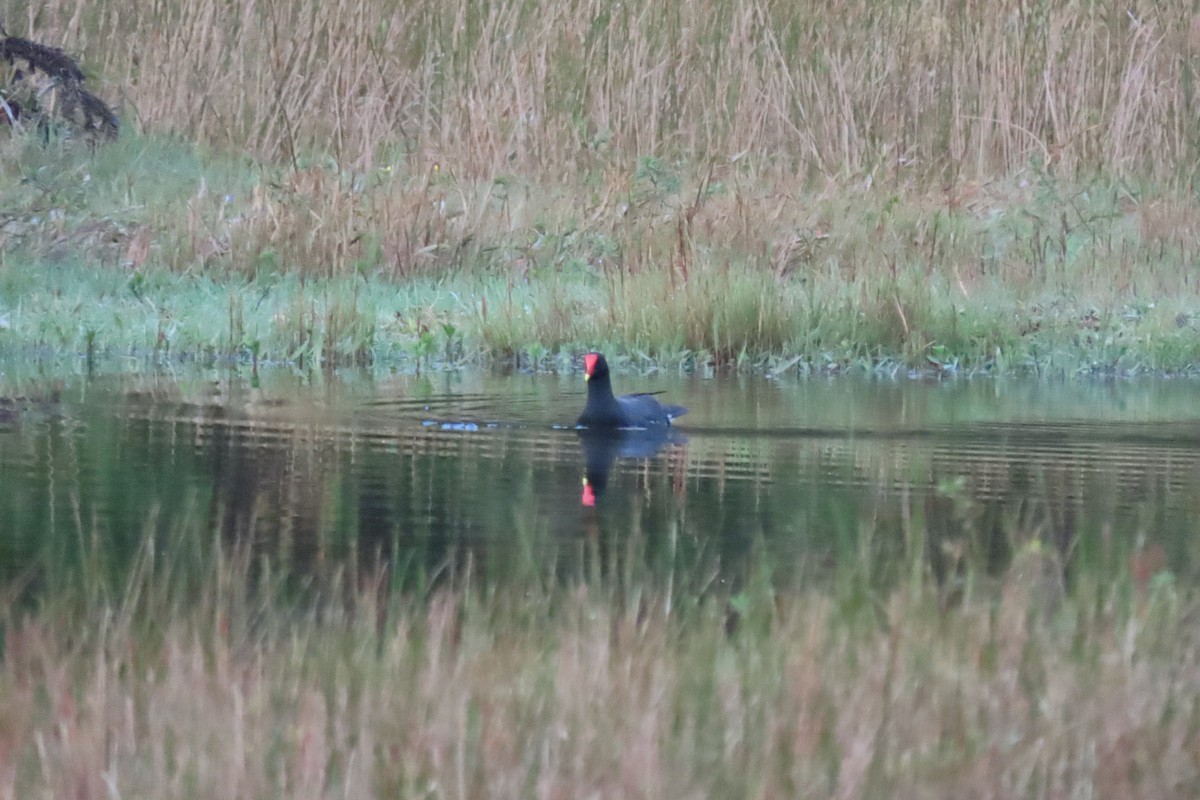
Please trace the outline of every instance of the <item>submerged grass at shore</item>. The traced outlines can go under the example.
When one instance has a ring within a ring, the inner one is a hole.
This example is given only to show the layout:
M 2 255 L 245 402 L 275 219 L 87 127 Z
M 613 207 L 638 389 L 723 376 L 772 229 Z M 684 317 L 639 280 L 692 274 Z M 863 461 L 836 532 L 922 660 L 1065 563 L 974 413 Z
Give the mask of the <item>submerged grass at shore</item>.
M 1141 578 L 1080 576 L 1065 588 L 1059 558 L 1033 541 L 998 581 L 967 574 L 964 595 L 948 606 L 916 562 L 907 581 L 875 591 L 851 568 L 830 586 L 777 582 L 766 564 L 738 590 L 672 588 L 637 566 L 636 541 L 627 548 L 631 564 L 572 577 L 531 573 L 531 580 L 497 585 L 468 571 L 427 591 L 393 590 L 386 578 L 334 579 L 316 606 L 296 601 L 264 565 L 225 545 L 207 547 L 199 530 L 172 543 L 147 544 L 120 589 L 109 588 L 94 568 L 30 605 L 5 597 L 0 728 L 0 793 L 9 797 L 547 797 L 795 797 L 1184 796 L 1200 789 L 1200 667 L 1194 627 L 1195 598 L 1165 574 Z

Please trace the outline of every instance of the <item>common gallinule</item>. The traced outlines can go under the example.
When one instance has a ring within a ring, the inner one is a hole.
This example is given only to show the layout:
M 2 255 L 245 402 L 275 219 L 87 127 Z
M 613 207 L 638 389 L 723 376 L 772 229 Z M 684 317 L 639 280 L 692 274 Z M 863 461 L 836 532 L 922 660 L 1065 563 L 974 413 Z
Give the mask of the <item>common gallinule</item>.
M 687 412 L 686 407 L 662 404 L 650 393 L 629 394 L 617 397 L 613 393 L 608 365 L 603 355 L 595 352 L 584 355 L 585 377 L 587 384 L 587 401 L 584 409 L 577 421 L 577 425 L 591 429 L 650 428 L 670 425 L 671 421 Z

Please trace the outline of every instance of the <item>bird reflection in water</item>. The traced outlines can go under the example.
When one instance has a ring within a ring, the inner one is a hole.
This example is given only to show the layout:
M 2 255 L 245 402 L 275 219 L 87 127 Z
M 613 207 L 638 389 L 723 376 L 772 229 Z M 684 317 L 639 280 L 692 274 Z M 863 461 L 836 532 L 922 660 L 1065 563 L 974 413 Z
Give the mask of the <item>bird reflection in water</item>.
M 610 472 L 618 458 L 635 459 L 652 459 L 666 446 L 686 444 L 686 436 L 672 428 L 659 427 L 646 429 L 578 429 L 577 434 L 584 454 L 585 464 L 581 504 L 586 507 L 595 507 L 606 489 Z

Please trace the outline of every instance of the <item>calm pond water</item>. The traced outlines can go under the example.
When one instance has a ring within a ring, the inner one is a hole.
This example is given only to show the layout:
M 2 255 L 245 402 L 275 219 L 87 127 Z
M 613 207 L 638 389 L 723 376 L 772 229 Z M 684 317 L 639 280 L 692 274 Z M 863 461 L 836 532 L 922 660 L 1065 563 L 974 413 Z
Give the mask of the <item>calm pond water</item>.
M 1060 554 L 1067 582 L 1082 570 L 1120 568 L 1139 555 L 1183 581 L 1194 578 L 1200 559 L 1196 536 L 1200 507 L 1200 386 L 1193 382 L 908 381 L 614 374 L 617 391 L 656 390 L 692 409 L 669 437 L 589 438 L 570 428 L 585 398 L 581 376 L 462 373 L 411 377 L 349 372 L 332 378 L 277 371 L 252 380 L 247 370 L 23 380 L 0 397 L 0 579 L 36 589 L 41 575 L 98 557 L 117 572 L 127 567 L 147 531 L 163 536 L 182 525 L 268 553 L 299 575 L 321 574 L 337 567 L 385 564 L 398 574 L 429 574 L 469 557 L 472 568 L 497 580 L 523 580 L 533 570 L 573 571 L 634 561 L 650 573 L 700 584 L 737 579 L 755 553 L 799 579 L 831 574 L 847 561 L 868 562 L 874 575 L 899 579 L 907 553 L 919 547 L 932 573 L 944 581 L 968 558 L 989 574 L 1003 573 L 1024 543 L 1039 541 Z

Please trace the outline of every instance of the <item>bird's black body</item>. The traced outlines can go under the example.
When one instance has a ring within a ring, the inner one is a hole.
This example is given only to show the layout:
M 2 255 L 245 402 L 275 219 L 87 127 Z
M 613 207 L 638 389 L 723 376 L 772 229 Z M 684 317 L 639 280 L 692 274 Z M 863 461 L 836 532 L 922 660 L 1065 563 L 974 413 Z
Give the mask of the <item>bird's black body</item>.
M 615 396 L 612 389 L 609 370 L 604 356 L 598 353 L 590 353 L 585 356 L 585 377 L 588 384 L 586 406 L 577 421 L 577 425 L 593 429 L 649 428 L 670 426 L 672 420 L 686 413 L 688 409 L 682 406 L 662 404 L 651 394 L 644 393 Z

